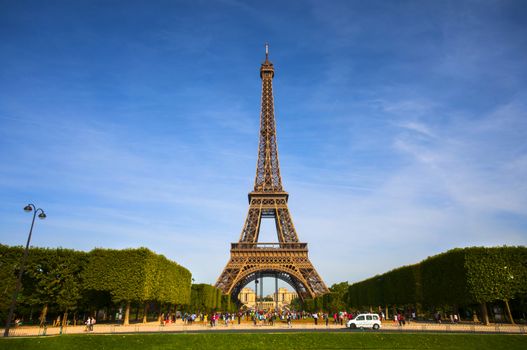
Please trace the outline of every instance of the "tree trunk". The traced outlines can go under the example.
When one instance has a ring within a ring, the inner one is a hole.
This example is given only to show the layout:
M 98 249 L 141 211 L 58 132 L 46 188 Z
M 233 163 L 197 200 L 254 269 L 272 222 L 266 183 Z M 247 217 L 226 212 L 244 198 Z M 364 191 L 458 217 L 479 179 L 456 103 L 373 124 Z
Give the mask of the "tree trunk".
M 73 326 L 76 326 L 77 322 L 77 311 L 75 311 L 73 315 L 73 322 L 72 320 Z
M 135 321 L 137 322 L 139 317 L 140 305 L 138 304 L 136 308 Z
M 386 320 L 389 319 L 389 311 L 388 306 L 386 303 L 385 309 L 386 313 L 385 318 Z
M 147 323 L 148 307 L 149 306 L 148 302 L 145 302 L 144 306 L 143 315 L 143 323 Z
M 489 325 L 490 324 L 488 312 L 486 303 L 484 302 L 482 303 L 481 304 L 482 317 L 482 321 L 485 325 Z
M 45 304 L 42 309 L 40 317 L 40 326 L 43 326 L 46 321 L 46 319 L 48 308 L 48 304 Z
M 126 307 L 125 312 L 123 325 L 129 325 L 129 319 L 130 313 L 131 303 L 129 300 L 126 304 Z
M 172 310 L 172 305 L 170 303 L 166 305 L 168 306 L 167 307 L 165 315 L 168 320 L 171 320 Z
M 68 310 L 66 309 L 63 315 L 62 324 L 63 327 L 66 327 L 67 326 L 68 314 Z
M 160 323 L 162 319 L 163 315 L 162 311 L 163 307 L 163 306 L 161 303 L 159 306 L 158 319 L 158 323 Z
M 507 299 L 503 301 L 505 302 L 505 304 L 508 317 L 511 323 L 511 324 L 515 324 L 514 319 L 513 319 L 509 304 Z

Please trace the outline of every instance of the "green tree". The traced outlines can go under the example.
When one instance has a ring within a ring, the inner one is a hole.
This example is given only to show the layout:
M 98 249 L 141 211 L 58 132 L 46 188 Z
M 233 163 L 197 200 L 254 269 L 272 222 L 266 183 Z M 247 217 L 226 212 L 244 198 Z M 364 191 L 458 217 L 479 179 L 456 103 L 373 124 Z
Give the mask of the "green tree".
M 11 303 L 17 280 L 17 275 L 20 267 L 20 263 L 23 255 L 24 247 L 11 247 L 0 244 L 0 315 L 2 320 L 7 319 L 7 311 Z
M 500 300 L 504 302 L 509 319 L 514 322 L 510 308 L 509 301 L 518 297 L 522 299 L 526 297 L 527 291 L 527 247 L 503 247 L 485 248 L 473 247 L 453 250 L 428 258 L 418 264 L 402 267 L 351 285 L 348 289 L 348 301 L 349 305 L 356 308 L 374 305 L 404 305 L 413 304 L 417 306 L 422 303 L 431 309 L 446 306 L 456 309 L 461 305 L 481 304 L 485 324 L 489 322 L 487 312 L 486 303 Z
M 42 309 L 40 317 L 41 323 L 45 322 L 49 306 L 56 305 L 67 315 L 68 308 L 74 309 L 81 298 L 82 294 L 82 289 L 80 277 L 85 261 L 85 253 L 72 250 L 59 248 L 55 249 L 45 248 L 31 248 L 28 255 L 27 264 L 23 278 L 23 289 L 22 294 L 23 302 L 32 305 L 41 305 Z
M 129 324 L 129 315 L 132 302 L 145 303 L 149 301 L 156 301 L 162 303 L 188 303 L 190 299 L 190 284 L 191 276 L 189 271 L 162 256 L 155 254 L 146 248 L 119 250 L 95 249 L 90 252 L 87 266 L 83 275 L 86 288 L 101 291 L 108 291 L 114 303 L 123 303 L 125 307 L 124 324 Z
M 233 303 L 231 299 L 230 295 L 223 295 L 220 289 L 208 284 L 193 284 L 192 287 L 191 292 L 190 311 L 205 312 L 209 312 L 214 311 L 220 309 L 224 311 L 232 310 Z
M 483 304 L 497 300 L 501 300 L 505 303 L 507 314 L 511 323 L 515 323 L 510 308 L 509 301 L 520 295 L 527 293 L 527 248 L 523 247 L 500 247 L 498 248 L 471 248 L 466 250 L 465 263 L 467 274 L 467 284 L 473 298 L 477 301 Z M 488 322 L 487 318 L 484 322 Z
M 319 311 L 335 312 L 345 310 L 347 306 L 348 302 L 349 285 L 348 282 L 342 282 L 340 283 L 334 284 L 329 288 L 330 292 L 316 298 L 316 305 Z

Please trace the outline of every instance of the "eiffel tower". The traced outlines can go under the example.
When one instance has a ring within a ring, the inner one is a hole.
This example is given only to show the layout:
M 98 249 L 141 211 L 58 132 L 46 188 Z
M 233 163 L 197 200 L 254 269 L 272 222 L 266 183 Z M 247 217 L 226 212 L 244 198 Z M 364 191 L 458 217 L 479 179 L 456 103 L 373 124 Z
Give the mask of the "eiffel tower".
M 272 84 L 274 73 L 274 66 L 269 60 L 269 47 L 266 43 L 266 57 L 260 68 L 260 76 L 262 80 L 262 89 L 258 157 L 254 190 L 248 194 L 249 204 L 249 210 L 238 243 L 231 243 L 230 259 L 217 281 L 215 286 L 231 296 L 237 296 L 242 288 L 251 282 L 263 277 L 273 277 L 283 280 L 291 285 L 302 299 L 311 298 L 330 292 L 308 258 L 307 243 L 300 243 L 288 207 L 288 193 L 284 191 L 280 174 L 276 133 Z M 278 243 L 262 243 L 258 241 L 262 218 L 274 218 L 278 237 Z

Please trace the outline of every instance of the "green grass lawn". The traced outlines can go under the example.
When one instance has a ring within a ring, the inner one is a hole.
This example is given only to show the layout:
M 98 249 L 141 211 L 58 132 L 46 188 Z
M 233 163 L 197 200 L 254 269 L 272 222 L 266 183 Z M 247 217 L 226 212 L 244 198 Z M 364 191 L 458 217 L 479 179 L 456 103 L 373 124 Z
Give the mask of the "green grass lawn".
M 425 334 L 421 333 L 413 334 L 360 332 L 348 333 L 307 333 L 247 334 L 203 333 L 199 334 L 148 334 L 126 335 L 68 335 L 39 338 L 0 338 L 0 349 L 19 350 L 58 350 L 65 349 L 69 350 L 80 349 L 98 350 L 102 349 L 119 350 L 175 349 L 179 350 L 190 349 L 231 349 L 361 349 L 476 349 L 481 350 L 488 349 L 527 350 L 527 336 L 516 335 L 446 334 Z

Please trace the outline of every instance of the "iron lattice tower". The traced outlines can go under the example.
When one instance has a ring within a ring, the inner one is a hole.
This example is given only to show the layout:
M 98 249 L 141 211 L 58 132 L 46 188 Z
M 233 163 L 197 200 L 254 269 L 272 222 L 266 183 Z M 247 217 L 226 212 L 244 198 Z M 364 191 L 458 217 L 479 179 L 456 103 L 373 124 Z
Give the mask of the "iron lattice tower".
M 268 46 L 266 44 L 266 57 L 260 68 L 260 76 L 262 80 L 262 89 L 258 157 L 254 190 L 248 194 L 249 204 L 249 210 L 238 243 L 231 243 L 231 257 L 217 281 L 215 285 L 226 294 L 237 295 L 243 286 L 258 278 L 270 276 L 277 277 L 291 284 L 302 299 L 314 297 L 329 292 L 325 284 L 308 258 L 307 243 L 300 243 L 288 208 L 288 193 L 284 191 L 280 174 L 277 143 L 272 83 L 274 76 L 274 65 L 269 61 Z M 278 237 L 278 243 L 264 243 L 258 242 L 261 222 L 262 218 L 274 218 Z

